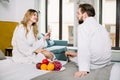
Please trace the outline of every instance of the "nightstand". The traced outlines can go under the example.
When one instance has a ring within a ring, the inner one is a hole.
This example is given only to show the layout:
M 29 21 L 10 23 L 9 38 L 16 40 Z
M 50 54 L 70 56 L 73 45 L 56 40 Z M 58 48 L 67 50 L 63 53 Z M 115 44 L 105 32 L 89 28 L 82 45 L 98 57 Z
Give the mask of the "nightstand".
M 5 48 L 5 56 L 12 56 L 12 49 L 14 48 L 10 47 L 6 47 L 8 48 Z

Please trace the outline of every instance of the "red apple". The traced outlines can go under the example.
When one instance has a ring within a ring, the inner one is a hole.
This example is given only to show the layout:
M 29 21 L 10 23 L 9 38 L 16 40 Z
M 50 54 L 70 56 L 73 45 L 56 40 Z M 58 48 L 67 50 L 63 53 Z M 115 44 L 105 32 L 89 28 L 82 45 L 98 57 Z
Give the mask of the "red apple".
M 47 59 L 43 59 L 42 62 L 42 64 L 47 64 L 48 66 L 49 60 Z
M 40 69 L 42 63 L 37 63 L 36 66 L 37 69 Z
M 62 64 L 58 61 L 53 61 L 54 66 L 54 70 L 57 71 L 58 71 L 62 68 Z

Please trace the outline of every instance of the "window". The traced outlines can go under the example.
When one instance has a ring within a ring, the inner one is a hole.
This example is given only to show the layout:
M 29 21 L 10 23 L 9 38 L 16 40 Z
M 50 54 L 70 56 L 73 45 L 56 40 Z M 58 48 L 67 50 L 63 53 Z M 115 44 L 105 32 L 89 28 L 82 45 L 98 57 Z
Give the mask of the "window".
M 48 14 L 47 21 L 47 26 L 48 32 L 50 30 L 51 31 L 51 35 L 52 39 L 60 40 L 59 39 L 59 0 L 48 0 L 48 1 L 47 5 L 48 3 L 47 10 L 47 16 Z
M 102 2 L 100 2 L 102 6 L 102 12 L 101 10 L 102 14 L 102 25 L 105 26 L 110 35 L 112 44 L 112 48 L 115 49 L 120 49 L 120 36 L 119 38 L 120 34 L 119 32 L 120 30 L 119 26 L 120 28 L 120 9 L 119 11 L 120 7 L 120 0 L 99 0 Z
M 69 44 L 73 44 L 73 36 L 72 32 L 73 33 L 74 17 L 74 0 L 47 0 L 47 5 L 48 3 L 47 8 L 47 30 L 51 30 L 51 35 L 52 39 L 61 40 L 67 40 Z
M 103 5 L 102 10 L 103 10 L 102 13 L 103 11 L 102 20 L 102 25 L 105 26 L 105 27 L 109 33 L 111 38 L 112 46 L 113 47 L 115 47 L 115 37 L 116 29 L 115 31 L 116 27 L 116 0 L 103 0 L 102 4 L 103 3 L 102 7 Z
M 44 21 L 44 19 L 45 17 L 45 26 L 46 27 L 45 31 L 51 30 L 52 32 L 52 36 L 51 34 L 52 39 L 61 40 L 66 40 L 70 43 L 68 44 L 73 44 L 73 42 L 77 42 L 73 39 L 74 35 L 73 37 L 73 31 L 75 26 L 74 22 L 75 18 L 75 13 L 73 12 L 75 12 L 74 8 L 75 0 L 40 0 L 42 3 L 42 1 L 46 1 L 45 8 L 44 7 L 41 9 L 45 9 L 45 15 L 42 21 Z M 98 10 L 100 17 L 99 15 L 100 22 L 105 28 L 106 26 L 106 28 L 110 34 L 112 45 L 113 49 L 119 49 L 120 43 L 120 32 L 119 34 L 120 28 L 119 30 L 120 24 L 120 0 L 99 0 L 100 2 L 99 1 L 100 10 L 98 7 L 97 10 L 99 9 L 99 12 Z M 43 17 L 44 15 L 44 10 L 42 11 L 41 12 L 41 17 Z M 88 1 L 92 1 L 93 0 L 86 0 Z M 95 6 L 98 5 L 96 2 Z M 43 24 L 44 22 L 42 22 L 40 23 Z M 44 30 L 42 29 L 41 29 L 42 31 Z M 44 28 L 44 25 L 41 26 L 43 26 Z M 91 2 L 93 3 L 95 2 Z
M 63 40 L 67 40 L 69 44 L 73 44 L 73 34 L 74 20 L 74 1 L 72 0 L 63 0 L 62 4 L 63 8 L 62 6 L 63 10 L 62 8 L 63 12 L 62 10 L 62 27 L 63 25 L 62 30 L 62 38 Z

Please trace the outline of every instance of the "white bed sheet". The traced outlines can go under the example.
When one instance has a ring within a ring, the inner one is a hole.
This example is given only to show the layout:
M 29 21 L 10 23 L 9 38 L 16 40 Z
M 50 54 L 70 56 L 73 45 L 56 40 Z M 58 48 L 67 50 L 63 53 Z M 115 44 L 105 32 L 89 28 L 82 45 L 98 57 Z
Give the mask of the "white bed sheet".
M 7 58 L 6 60 L 0 60 L 0 80 L 29 80 L 40 75 L 42 75 L 47 73 L 50 71 L 45 71 L 36 69 L 36 65 L 34 64 L 24 64 L 16 63 L 12 62 L 11 58 Z M 66 61 L 61 61 L 62 65 L 66 64 Z
M 120 80 L 120 63 L 118 63 L 116 62 L 113 66 L 111 70 L 110 79 L 111 80 Z

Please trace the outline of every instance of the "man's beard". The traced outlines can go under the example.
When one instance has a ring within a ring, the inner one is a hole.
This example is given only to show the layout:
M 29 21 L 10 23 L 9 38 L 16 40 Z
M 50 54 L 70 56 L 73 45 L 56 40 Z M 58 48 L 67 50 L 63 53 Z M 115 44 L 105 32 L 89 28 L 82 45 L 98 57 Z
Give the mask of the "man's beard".
M 83 17 L 80 17 L 82 18 L 78 20 L 78 24 L 82 24 L 83 22 Z
M 78 24 L 82 24 L 83 22 L 83 20 L 79 20 L 78 23 Z

